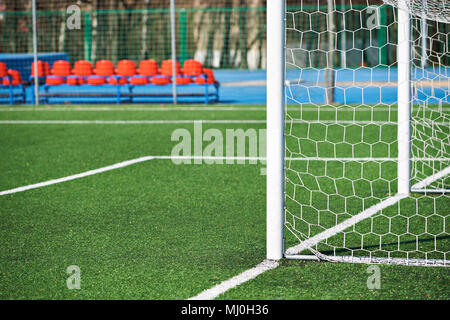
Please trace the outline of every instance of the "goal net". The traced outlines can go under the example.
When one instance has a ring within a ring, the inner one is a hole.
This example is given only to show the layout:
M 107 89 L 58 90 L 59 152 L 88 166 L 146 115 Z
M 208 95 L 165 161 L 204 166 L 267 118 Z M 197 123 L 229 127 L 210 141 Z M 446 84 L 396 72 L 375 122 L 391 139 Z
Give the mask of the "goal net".
M 449 7 L 446 1 L 390 0 L 385 3 L 374 0 L 300 0 L 297 6 L 285 6 L 285 51 L 284 163 L 283 186 L 284 254 L 286 258 L 369 263 L 390 263 L 411 265 L 448 266 L 450 262 L 450 41 Z M 272 181 L 268 157 L 268 181 Z M 268 95 L 268 109 L 273 101 Z M 271 225 L 268 217 L 269 242 Z M 272 76 L 268 65 L 268 79 Z M 272 131 L 268 122 L 268 135 Z M 268 156 L 272 148 L 268 144 Z

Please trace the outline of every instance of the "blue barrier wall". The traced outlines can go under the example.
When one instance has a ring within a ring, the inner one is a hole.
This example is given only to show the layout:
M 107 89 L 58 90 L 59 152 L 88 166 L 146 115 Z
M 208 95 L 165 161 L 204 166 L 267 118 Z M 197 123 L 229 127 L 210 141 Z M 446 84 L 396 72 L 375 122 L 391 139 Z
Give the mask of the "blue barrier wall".
M 0 53 L 0 62 L 4 62 L 7 66 L 8 69 L 13 69 L 19 71 L 23 80 L 28 81 L 31 74 L 31 67 L 33 60 L 33 54 L 27 53 Z M 66 53 L 38 53 L 38 60 L 45 61 L 49 63 L 51 68 L 55 60 L 64 60 L 69 61 L 69 55 Z

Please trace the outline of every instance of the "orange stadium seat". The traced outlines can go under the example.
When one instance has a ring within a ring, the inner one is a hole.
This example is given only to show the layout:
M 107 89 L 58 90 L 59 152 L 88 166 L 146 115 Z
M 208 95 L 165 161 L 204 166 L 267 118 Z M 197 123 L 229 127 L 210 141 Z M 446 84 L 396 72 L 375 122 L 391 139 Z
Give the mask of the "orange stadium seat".
M 0 77 L 6 77 L 8 74 L 8 70 L 6 64 L 2 62 L 0 62 Z
M 172 60 L 164 60 L 161 64 L 161 74 L 167 76 L 172 76 Z M 177 60 L 176 62 L 176 74 L 178 75 L 182 73 L 180 64 Z
M 12 81 L 12 85 L 15 86 L 20 85 L 22 81 L 21 78 L 20 72 L 16 70 L 10 69 L 7 72 L 7 74 L 11 77 Z M 8 78 L 4 78 L 3 81 L 3 85 L 9 86 L 10 82 L 10 79 Z
M 134 76 L 130 78 L 129 82 L 133 85 L 145 85 L 149 83 L 149 80 L 147 76 L 143 76 L 139 75 L 138 76 Z
M 136 75 L 136 65 L 133 61 L 129 60 L 122 60 L 118 62 L 116 72 L 117 75 L 122 76 L 128 77 Z
M 187 85 L 193 83 L 193 79 L 190 77 L 181 76 L 177 76 L 176 80 L 176 84 L 179 85 Z
M 48 62 L 46 62 L 38 60 L 37 63 L 38 78 L 39 77 L 44 77 L 51 74 L 50 69 Z M 35 75 L 35 63 L 33 62 L 31 66 L 31 76 L 34 77 Z
M 213 70 L 208 68 L 203 68 L 203 73 L 207 75 L 207 80 L 206 80 L 208 84 L 213 84 L 217 83 L 217 81 L 214 77 Z M 205 79 L 201 76 L 197 76 L 195 79 L 195 83 L 200 84 L 205 84 Z
M 171 83 L 172 82 L 170 78 L 166 76 L 155 76 L 151 78 L 151 83 L 155 85 L 167 85 Z
M 139 65 L 139 69 L 137 69 L 138 74 L 144 76 L 150 76 L 148 77 L 154 76 L 159 74 L 158 65 L 156 61 L 151 59 L 147 60 L 142 60 Z
M 115 74 L 115 70 L 114 65 L 111 61 L 107 60 L 101 60 L 97 61 L 94 71 L 94 72 L 97 76 L 101 76 L 108 77 Z
M 87 83 L 90 85 L 102 85 L 106 84 L 106 78 L 102 76 L 90 76 L 89 78 L 88 76 Z
M 67 79 L 67 84 L 71 85 L 75 85 L 82 84 L 86 83 L 86 77 L 92 76 L 93 74 L 93 69 L 92 64 L 88 61 L 84 60 L 80 60 L 76 62 L 75 62 L 74 66 L 72 70 L 73 76 L 68 76 Z
M 197 76 L 203 74 L 203 68 L 202 64 L 198 61 L 193 59 L 189 59 L 184 62 L 182 71 L 184 75 L 193 76 Z
M 69 62 L 64 60 L 58 60 L 54 62 L 52 68 L 51 73 L 53 76 L 66 77 L 70 75 L 71 75 L 72 71 L 71 66 Z

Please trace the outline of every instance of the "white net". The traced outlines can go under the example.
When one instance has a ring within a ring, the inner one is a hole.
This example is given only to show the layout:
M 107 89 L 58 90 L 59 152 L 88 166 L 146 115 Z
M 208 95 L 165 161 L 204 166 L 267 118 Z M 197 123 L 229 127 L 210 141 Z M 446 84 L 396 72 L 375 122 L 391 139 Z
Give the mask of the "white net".
M 409 10 L 410 13 L 416 16 L 421 17 L 432 20 L 446 23 L 450 22 L 450 2 L 447 0 L 383 0 L 385 3 L 401 8 Z
M 288 7 L 286 14 L 286 117 L 285 215 L 287 258 L 317 258 L 333 261 L 443 266 L 450 265 L 450 197 L 447 191 L 450 182 L 449 161 L 450 157 L 449 130 L 450 108 L 449 104 L 450 26 L 432 20 L 427 22 L 426 50 L 422 50 L 424 30 L 421 19 L 413 19 L 412 51 L 412 78 L 413 96 L 411 130 L 411 184 L 413 192 L 408 196 L 397 194 L 398 143 L 397 138 L 397 11 L 392 6 L 380 5 L 380 1 L 346 1 L 303 0 L 298 7 Z

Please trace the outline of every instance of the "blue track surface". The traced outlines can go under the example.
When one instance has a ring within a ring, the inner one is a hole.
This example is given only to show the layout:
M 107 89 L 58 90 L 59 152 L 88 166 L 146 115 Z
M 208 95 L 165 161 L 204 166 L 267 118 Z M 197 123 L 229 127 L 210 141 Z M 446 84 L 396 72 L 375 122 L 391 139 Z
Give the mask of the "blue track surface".
M 336 80 L 335 101 L 339 104 L 395 104 L 397 100 L 397 91 L 396 84 L 398 71 L 394 68 L 360 68 L 356 70 L 346 69 L 336 71 Z M 266 72 L 262 70 L 253 71 L 243 70 L 214 70 L 215 78 L 221 83 L 219 104 L 266 104 Z M 324 70 L 300 69 L 288 71 L 286 77 L 291 83 L 287 91 L 288 103 L 325 104 L 325 90 L 321 87 L 324 75 Z M 115 92 L 116 88 L 112 86 L 89 86 L 81 87 L 64 85 L 50 88 L 50 92 L 73 92 L 82 90 L 86 92 L 99 91 Z M 50 103 L 115 103 L 115 98 L 51 98 Z M 431 95 L 431 88 L 418 93 L 418 99 L 426 99 L 428 95 L 436 97 L 450 104 L 449 88 L 437 88 Z M 171 85 L 165 86 L 152 86 L 136 87 L 136 92 L 153 92 L 170 93 L 172 89 Z M 171 98 L 155 98 L 134 98 L 134 102 L 148 103 L 146 102 L 171 103 Z M 178 86 L 178 92 L 200 93 L 205 91 L 202 86 L 190 86 Z M 413 78 L 432 79 L 435 75 L 432 70 L 428 70 L 426 75 L 420 70 L 413 70 Z M 201 103 L 205 100 L 199 97 L 191 98 L 180 98 L 180 102 L 193 103 Z M 31 104 L 31 89 L 29 86 L 26 90 L 26 102 Z M 438 72 L 449 78 L 450 74 L 450 67 Z M 1 87 L 0 93 L 7 93 L 7 88 Z M 0 103 L 6 103 L 8 98 L 0 98 Z M 431 100 L 430 103 L 437 103 L 439 100 Z

